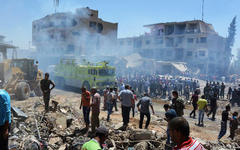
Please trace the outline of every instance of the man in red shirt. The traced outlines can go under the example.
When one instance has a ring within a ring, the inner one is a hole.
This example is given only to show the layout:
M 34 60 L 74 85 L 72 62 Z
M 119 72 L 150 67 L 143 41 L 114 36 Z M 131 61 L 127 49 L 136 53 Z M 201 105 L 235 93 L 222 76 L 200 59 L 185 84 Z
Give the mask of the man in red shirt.
M 83 111 L 84 119 L 86 126 L 87 130 L 89 128 L 90 120 L 89 121 L 90 107 L 90 92 L 85 89 L 87 88 L 83 87 L 82 87 L 81 102 L 80 107 L 80 111 L 83 106 Z
M 177 144 L 176 148 L 175 146 L 174 149 L 175 150 L 205 150 L 205 148 L 196 140 L 195 140 L 190 137 L 189 136 L 190 132 L 190 128 L 188 123 L 186 119 L 182 117 L 175 117 L 175 118 L 171 120 L 168 124 L 168 126 L 171 138 L 173 142 Z

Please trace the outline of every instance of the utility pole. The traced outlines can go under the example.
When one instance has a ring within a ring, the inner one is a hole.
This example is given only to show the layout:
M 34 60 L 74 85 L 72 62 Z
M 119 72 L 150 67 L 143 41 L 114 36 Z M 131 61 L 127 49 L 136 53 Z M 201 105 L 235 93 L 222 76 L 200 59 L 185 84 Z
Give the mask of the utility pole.
M 57 12 L 57 8 L 59 7 L 59 0 L 53 0 L 54 5 L 55 13 Z
M 204 21 L 204 1 L 206 0 L 202 0 L 202 21 Z

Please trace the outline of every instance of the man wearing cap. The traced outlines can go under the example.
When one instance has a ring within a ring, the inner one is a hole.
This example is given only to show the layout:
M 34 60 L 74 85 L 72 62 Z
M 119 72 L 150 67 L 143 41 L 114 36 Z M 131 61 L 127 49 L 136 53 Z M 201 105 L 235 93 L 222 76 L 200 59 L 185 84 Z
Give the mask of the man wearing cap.
M 4 90 L 0 90 L 0 149 L 3 150 L 8 150 L 8 137 L 10 130 L 9 132 L 11 121 L 11 110 L 10 97 L 8 93 Z
M 87 142 L 82 146 L 82 150 L 101 150 L 102 148 L 102 146 L 107 138 L 108 134 L 108 129 L 107 129 L 104 127 L 100 127 L 96 129 L 96 133 L 94 138 L 91 140 Z
M 164 120 L 165 120 L 169 123 L 173 118 L 177 117 L 176 111 L 169 106 L 169 104 L 164 104 L 164 106 L 163 106 L 166 113 L 165 112 L 165 116 Z M 170 144 L 170 137 L 169 130 L 168 127 L 166 132 L 167 134 L 167 139 L 166 144 Z

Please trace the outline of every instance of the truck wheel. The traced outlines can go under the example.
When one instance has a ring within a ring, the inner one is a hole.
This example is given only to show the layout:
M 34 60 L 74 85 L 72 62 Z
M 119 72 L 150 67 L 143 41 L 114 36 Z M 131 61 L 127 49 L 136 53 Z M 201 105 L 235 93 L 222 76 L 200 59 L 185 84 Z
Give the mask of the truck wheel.
M 90 85 L 88 81 L 84 81 L 83 85 L 81 86 L 85 87 L 89 92 L 90 90 Z
M 34 90 L 36 96 L 41 97 L 43 95 L 41 89 L 40 84 L 38 84 L 36 88 Z
M 16 98 L 19 100 L 24 100 L 29 98 L 30 94 L 30 87 L 28 83 L 24 82 L 19 82 L 17 85 L 16 91 L 15 95 L 16 93 Z

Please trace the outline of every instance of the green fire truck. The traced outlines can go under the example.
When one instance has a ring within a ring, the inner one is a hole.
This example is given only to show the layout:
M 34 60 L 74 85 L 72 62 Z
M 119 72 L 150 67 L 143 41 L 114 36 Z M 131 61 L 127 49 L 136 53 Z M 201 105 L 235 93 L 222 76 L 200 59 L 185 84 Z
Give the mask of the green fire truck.
M 80 63 L 75 59 L 62 59 L 59 64 L 55 66 L 54 71 L 54 80 L 56 83 L 57 87 L 61 88 L 62 89 L 67 86 L 70 87 L 77 88 L 86 87 L 89 91 L 91 87 L 95 87 L 100 90 L 103 90 L 107 85 L 111 87 L 111 86 L 115 86 L 116 79 L 115 72 L 115 67 L 111 66 L 108 65 L 108 62 L 104 61 L 99 63 L 93 64 L 84 60 Z

